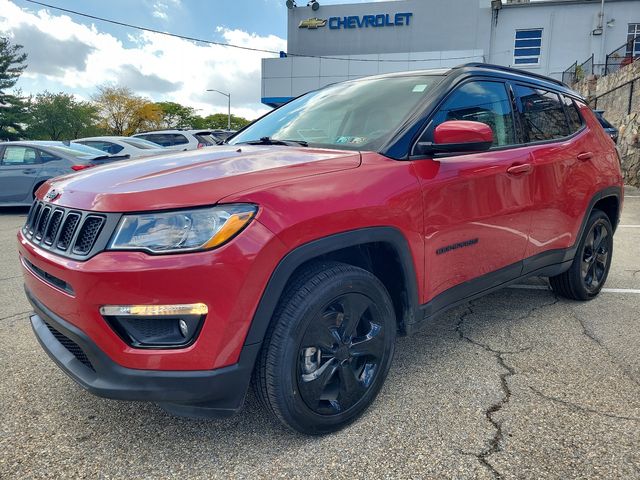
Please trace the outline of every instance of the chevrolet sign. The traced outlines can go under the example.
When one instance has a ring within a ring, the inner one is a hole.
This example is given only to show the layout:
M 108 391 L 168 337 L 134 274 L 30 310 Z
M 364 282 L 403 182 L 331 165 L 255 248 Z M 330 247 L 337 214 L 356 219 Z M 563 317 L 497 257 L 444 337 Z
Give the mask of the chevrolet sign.
M 404 26 L 410 26 L 410 20 L 414 13 L 408 13 L 382 14 L 357 16 L 331 17 L 328 21 L 330 29 L 347 29 L 358 28 L 381 27 Z

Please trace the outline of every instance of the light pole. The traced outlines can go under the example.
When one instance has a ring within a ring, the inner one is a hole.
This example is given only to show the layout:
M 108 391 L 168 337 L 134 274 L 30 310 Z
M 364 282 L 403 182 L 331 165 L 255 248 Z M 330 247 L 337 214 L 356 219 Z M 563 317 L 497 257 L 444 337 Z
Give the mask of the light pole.
M 229 93 L 225 93 L 221 91 L 214 89 L 207 89 L 208 92 L 216 92 L 221 94 L 227 97 L 228 99 L 228 129 L 230 132 L 231 128 L 231 112 L 230 108 L 231 100 L 231 94 Z

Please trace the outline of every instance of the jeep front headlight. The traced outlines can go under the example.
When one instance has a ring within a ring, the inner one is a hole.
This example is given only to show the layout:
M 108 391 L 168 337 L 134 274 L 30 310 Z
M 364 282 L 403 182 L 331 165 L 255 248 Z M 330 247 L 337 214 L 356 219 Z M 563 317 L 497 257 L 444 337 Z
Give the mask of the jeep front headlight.
M 221 246 L 232 238 L 245 228 L 257 212 L 257 206 L 249 204 L 228 204 L 207 208 L 203 208 L 165 212 L 154 212 L 126 215 L 122 217 L 115 234 L 109 245 L 109 250 L 143 250 L 153 253 L 171 253 L 204 250 Z

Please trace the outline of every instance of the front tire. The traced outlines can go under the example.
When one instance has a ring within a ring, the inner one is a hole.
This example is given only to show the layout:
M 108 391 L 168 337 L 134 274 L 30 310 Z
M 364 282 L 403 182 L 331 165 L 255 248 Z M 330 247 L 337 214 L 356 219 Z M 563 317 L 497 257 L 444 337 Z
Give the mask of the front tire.
M 548 279 L 553 290 L 560 295 L 570 299 L 584 301 L 593 299 L 597 296 L 605 284 L 611 264 L 613 251 L 613 229 L 607 215 L 599 210 L 593 210 L 589 218 L 582 237 L 580 241 L 571 267 L 566 272 Z
M 305 434 L 323 434 L 339 430 L 360 416 L 374 400 L 384 382 L 393 358 L 396 329 L 396 321 L 391 299 L 383 284 L 370 272 L 350 265 L 334 262 L 313 264 L 295 277 L 281 300 L 265 339 L 254 377 L 254 387 L 261 403 L 289 428 Z

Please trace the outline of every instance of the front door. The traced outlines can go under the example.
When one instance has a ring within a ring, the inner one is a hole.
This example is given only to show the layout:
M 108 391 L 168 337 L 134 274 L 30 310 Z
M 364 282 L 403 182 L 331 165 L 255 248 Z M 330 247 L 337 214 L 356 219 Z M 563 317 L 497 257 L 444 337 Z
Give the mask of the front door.
M 527 243 L 532 204 L 531 160 L 527 149 L 508 148 L 516 143 L 516 132 L 511 98 L 505 84 L 499 81 L 471 80 L 456 88 L 448 97 L 432 119 L 421 140 L 432 141 L 434 127 L 447 120 L 469 120 L 485 123 L 493 129 L 494 145 L 489 151 L 414 161 L 414 168 L 421 182 L 425 215 L 425 299 L 431 301 L 433 314 L 439 307 L 519 276 Z
M 31 201 L 33 192 L 33 188 L 40 173 L 41 166 L 35 149 L 27 146 L 9 145 L 5 145 L 0 161 L 0 203 L 26 203 Z

